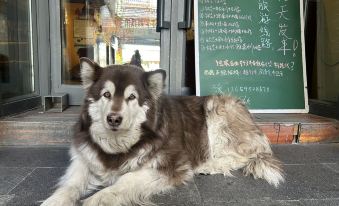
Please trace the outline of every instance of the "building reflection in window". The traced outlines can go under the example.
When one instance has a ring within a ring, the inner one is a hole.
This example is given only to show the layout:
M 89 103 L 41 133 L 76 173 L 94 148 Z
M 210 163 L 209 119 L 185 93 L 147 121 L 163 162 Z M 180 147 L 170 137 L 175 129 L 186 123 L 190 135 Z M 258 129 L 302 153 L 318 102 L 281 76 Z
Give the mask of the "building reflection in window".
M 63 64 L 62 75 L 64 84 L 80 84 L 79 65 L 79 57 L 87 57 L 93 60 L 102 66 L 113 64 L 122 64 L 129 63 L 137 49 L 142 59 L 142 67 L 146 70 L 151 70 L 159 68 L 160 60 L 160 34 L 155 32 L 156 22 L 156 0 L 63 0 L 61 8 L 62 10 L 61 20 L 62 24 L 62 59 Z

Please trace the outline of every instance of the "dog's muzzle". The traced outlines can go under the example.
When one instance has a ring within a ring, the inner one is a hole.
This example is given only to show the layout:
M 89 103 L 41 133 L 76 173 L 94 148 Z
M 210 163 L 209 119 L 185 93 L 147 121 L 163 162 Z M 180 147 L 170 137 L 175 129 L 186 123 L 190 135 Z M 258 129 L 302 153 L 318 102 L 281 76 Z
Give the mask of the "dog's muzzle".
M 113 130 L 118 130 L 116 129 L 120 126 L 118 125 L 121 125 L 123 118 L 120 114 L 116 113 L 109 113 L 111 114 L 107 115 L 107 121 L 108 125 L 110 125 L 111 126 Z

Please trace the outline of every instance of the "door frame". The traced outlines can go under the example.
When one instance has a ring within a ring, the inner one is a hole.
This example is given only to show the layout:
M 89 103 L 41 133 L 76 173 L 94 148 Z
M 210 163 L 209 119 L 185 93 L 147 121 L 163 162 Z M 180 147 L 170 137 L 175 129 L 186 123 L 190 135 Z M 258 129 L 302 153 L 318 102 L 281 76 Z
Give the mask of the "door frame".
M 68 100 L 70 105 L 80 105 L 83 100 L 84 92 L 81 85 L 68 85 L 62 83 L 62 53 L 61 30 L 61 24 L 60 20 L 61 14 L 60 12 L 61 0 L 57 0 L 55 1 L 49 1 L 50 21 L 50 32 L 51 54 L 51 94 L 62 93 L 68 93 Z
M 185 64 L 186 40 L 186 30 L 178 28 L 180 22 L 184 21 L 185 9 L 185 3 L 187 0 L 183 1 L 179 0 L 172 0 L 171 19 L 171 23 L 170 36 L 171 34 L 170 45 L 171 49 L 170 56 L 170 66 L 168 78 L 169 82 L 168 88 L 169 90 L 169 94 L 174 95 L 181 95 L 185 94 L 184 90 Z

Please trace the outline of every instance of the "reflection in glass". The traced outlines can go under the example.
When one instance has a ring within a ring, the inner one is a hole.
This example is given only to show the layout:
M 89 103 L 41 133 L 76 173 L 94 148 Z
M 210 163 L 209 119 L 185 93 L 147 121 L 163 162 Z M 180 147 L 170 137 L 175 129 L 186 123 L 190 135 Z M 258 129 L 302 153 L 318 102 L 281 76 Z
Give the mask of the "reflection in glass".
M 1 0 L 0 3 L 0 100 L 7 100 L 24 95 L 32 94 L 34 91 L 34 78 L 31 51 L 31 37 L 30 0 Z
M 79 57 L 87 57 L 93 60 L 101 66 L 106 66 L 112 64 L 122 64 L 129 63 L 137 55 L 141 55 L 141 64 L 145 71 L 159 68 L 160 58 L 160 35 L 155 31 L 156 23 L 156 0 L 63 0 L 61 8 L 62 36 L 62 57 L 63 59 L 62 80 L 64 84 L 80 84 L 80 76 Z
M 314 83 L 310 86 L 314 88 L 310 96 L 318 99 L 324 101 L 335 103 L 339 106 L 339 20 L 338 16 L 339 12 L 339 1 L 323 0 L 321 1 L 317 1 L 317 9 L 315 14 L 317 23 L 315 27 L 312 21 L 312 26 L 316 28 L 316 34 L 312 33 L 307 35 L 310 36 L 315 35 L 313 42 L 311 42 L 309 47 L 311 48 L 314 42 L 317 50 L 311 52 L 316 55 L 315 62 L 312 57 L 311 59 L 314 63 L 313 71 L 307 74 Z

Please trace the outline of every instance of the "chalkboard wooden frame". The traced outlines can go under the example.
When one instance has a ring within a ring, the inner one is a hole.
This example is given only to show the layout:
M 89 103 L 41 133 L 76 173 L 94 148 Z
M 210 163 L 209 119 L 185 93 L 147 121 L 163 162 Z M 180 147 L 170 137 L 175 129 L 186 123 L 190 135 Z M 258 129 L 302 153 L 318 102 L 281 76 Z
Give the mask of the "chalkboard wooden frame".
M 302 73 L 303 78 L 304 98 L 304 108 L 292 109 L 250 109 L 250 112 L 255 113 L 308 113 L 309 111 L 308 98 L 307 87 L 306 68 L 305 51 L 304 26 L 303 4 L 303 0 L 300 0 L 300 20 L 301 50 L 301 59 L 303 74 Z M 200 55 L 199 51 L 200 47 L 199 34 L 199 23 L 198 4 L 199 0 L 195 1 L 194 8 L 194 18 L 195 40 L 195 64 L 196 86 L 196 95 L 199 96 L 201 95 L 201 91 L 200 89 L 201 85 L 200 78 Z

